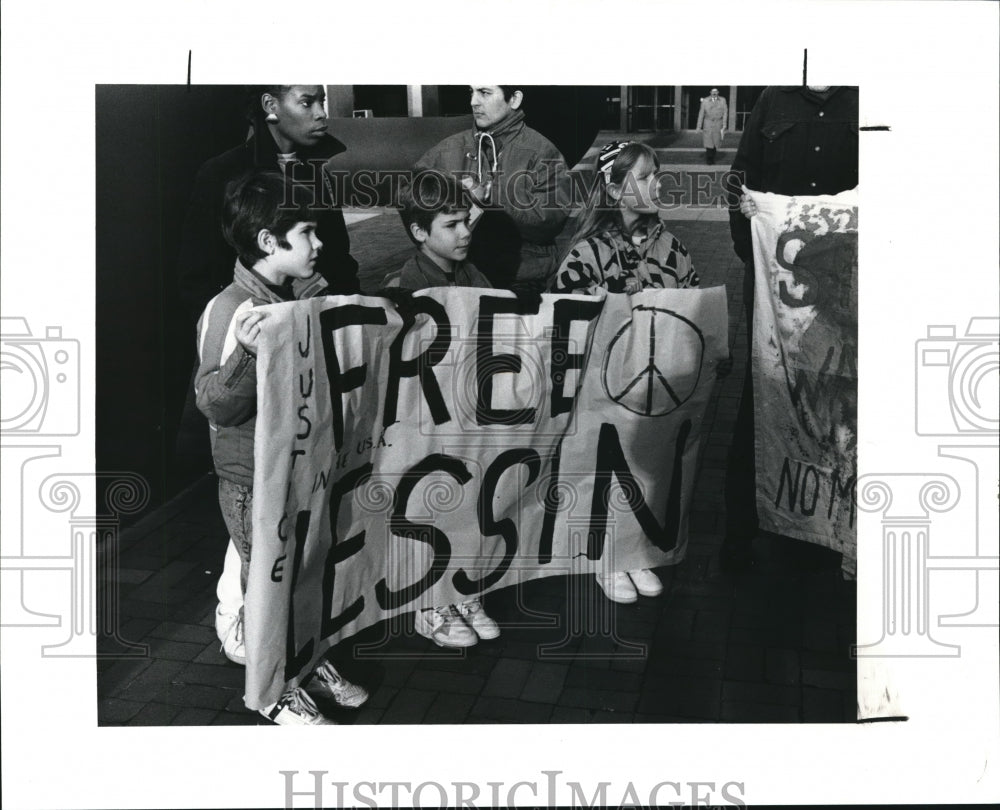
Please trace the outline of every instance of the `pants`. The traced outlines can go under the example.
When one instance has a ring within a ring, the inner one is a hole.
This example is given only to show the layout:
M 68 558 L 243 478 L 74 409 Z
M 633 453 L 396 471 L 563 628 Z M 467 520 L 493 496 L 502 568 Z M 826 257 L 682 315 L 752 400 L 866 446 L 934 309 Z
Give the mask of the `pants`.
M 234 541 L 230 539 L 228 543 L 222 571 L 217 584 L 216 592 L 219 605 L 219 611 L 224 614 L 236 615 L 241 612 L 244 602 L 244 595 L 240 588 L 241 572 L 241 560 Z
M 248 578 L 252 540 L 252 513 L 253 493 L 252 488 L 219 478 L 219 500 L 221 512 L 231 538 L 231 543 L 235 548 L 240 560 L 240 593 L 245 595 Z M 220 582 L 219 589 L 224 588 L 224 583 Z
M 747 366 L 728 459 L 725 486 L 725 502 L 726 514 L 724 543 L 729 546 L 748 549 L 760 526 L 756 505 L 752 352 L 754 295 L 754 265 L 751 259 L 744 267 L 743 292 L 748 338 Z

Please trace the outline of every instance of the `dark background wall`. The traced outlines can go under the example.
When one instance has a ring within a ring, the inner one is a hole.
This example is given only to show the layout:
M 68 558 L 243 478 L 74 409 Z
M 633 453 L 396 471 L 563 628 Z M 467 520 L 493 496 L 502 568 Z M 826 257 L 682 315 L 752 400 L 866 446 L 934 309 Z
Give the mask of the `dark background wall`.
M 194 327 L 179 304 L 175 268 L 180 229 L 199 164 L 243 140 L 247 132 L 242 87 L 127 86 L 98 86 L 96 90 L 96 339 L 96 467 L 98 471 L 134 471 L 147 478 L 151 491 L 151 507 L 157 506 L 207 469 L 207 429 L 200 442 L 201 452 L 176 454 L 177 428 L 194 361 Z

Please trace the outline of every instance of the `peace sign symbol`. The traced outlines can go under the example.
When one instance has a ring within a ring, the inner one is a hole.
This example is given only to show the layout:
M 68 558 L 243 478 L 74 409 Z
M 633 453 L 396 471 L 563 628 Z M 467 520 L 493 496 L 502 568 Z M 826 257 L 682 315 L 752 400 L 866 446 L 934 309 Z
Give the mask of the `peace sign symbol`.
M 603 363 L 602 378 L 605 391 L 610 399 L 633 413 L 646 416 L 663 416 L 679 408 L 695 391 L 700 375 L 704 349 L 704 338 L 700 330 L 693 322 L 670 310 L 640 305 L 633 308 L 633 318 L 623 325 L 608 345 Z

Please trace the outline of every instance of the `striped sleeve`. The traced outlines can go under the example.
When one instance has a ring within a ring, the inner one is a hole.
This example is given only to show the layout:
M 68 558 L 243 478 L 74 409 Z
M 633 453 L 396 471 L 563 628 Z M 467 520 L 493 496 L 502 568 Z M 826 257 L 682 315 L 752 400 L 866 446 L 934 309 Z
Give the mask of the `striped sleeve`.
M 241 424 L 254 416 L 256 412 L 256 360 L 237 341 L 235 335 L 237 317 L 254 306 L 251 298 L 231 288 L 227 288 L 209 302 L 198 324 L 199 367 L 195 379 L 196 404 L 213 425 L 228 427 Z

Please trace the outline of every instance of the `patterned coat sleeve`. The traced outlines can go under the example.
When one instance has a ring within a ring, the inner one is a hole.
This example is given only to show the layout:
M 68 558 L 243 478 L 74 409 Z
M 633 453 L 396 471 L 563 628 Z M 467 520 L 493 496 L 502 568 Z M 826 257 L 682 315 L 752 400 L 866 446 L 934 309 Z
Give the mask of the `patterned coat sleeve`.
M 696 288 L 700 286 L 700 279 L 695 270 L 694 264 L 689 253 L 686 248 L 676 237 L 672 237 L 673 242 L 671 247 L 676 256 L 677 264 L 677 284 L 678 288 Z
M 558 269 L 552 285 L 553 292 L 584 294 L 594 295 L 601 284 L 601 277 L 599 269 L 599 261 L 593 246 L 589 240 L 584 240 L 577 243 L 571 250 Z

